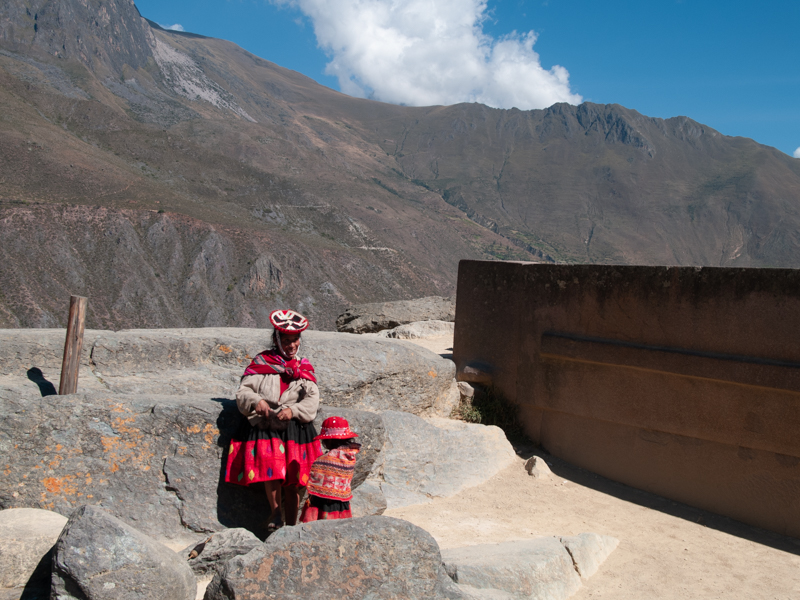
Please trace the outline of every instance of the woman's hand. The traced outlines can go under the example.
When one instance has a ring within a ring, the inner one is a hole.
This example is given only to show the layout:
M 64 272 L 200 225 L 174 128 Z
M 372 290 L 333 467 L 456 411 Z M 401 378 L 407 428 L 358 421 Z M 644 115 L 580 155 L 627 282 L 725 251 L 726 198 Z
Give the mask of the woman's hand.
M 284 421 L 292 419 L 292 412 L 290 408 L 285 407 L 276 413 L 279 420 Z
M 269 415 L 270 408 L 267 402 L 264 399 L 260 400 L 255 408 L 255 412 L 259 415 L 266 417 Z

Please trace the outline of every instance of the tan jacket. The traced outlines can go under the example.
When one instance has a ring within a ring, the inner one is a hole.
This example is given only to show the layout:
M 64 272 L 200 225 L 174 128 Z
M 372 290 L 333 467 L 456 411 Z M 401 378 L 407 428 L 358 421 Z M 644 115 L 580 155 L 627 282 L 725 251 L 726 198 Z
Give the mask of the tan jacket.
M 263 375 L 259 374 L 252 374 L 244 377 L 236 394 L 237 405 L 241 413 L 247 417 L 251 425 L 266 425 L 268 419 L 257 414 L 255 409 L 260 400 L 265 399 L 272 409 L 279 410 L 285 407 L 291 408 L 293 418 L 305 423 L 313 421 L 316 416 L 319 404 L 319 390 L 316 383 L 303 379 L 292 380 L 287 390 L 281 395 L 280 390 L 280 376 L 276 374 Z

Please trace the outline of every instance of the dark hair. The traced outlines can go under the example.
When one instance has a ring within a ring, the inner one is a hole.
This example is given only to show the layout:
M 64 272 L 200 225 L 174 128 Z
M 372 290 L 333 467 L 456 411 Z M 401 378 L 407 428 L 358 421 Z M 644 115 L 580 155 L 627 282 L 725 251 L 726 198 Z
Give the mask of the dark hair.
M 323 439 L 322 442 L 324 446 L 327 450 L 331 450 L 347 445 L 351 444 L 355 442 L 355 438 L 351 438 L 347 439 Z

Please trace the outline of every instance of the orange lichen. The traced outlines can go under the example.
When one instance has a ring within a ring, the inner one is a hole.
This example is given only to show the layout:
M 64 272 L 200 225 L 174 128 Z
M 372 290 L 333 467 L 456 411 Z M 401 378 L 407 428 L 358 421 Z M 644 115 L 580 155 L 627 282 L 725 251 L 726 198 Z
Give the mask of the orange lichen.
M 228 354 L 232 352 L 234 350 L 228 346 L 224 345 L 221 345 L 217 348 L 222 352 Z
M 428 372 L 428 375 L 435 378 L 436 376 L 437 378 L 437 373 L 433 370 L 432 370 Z
M 63 477 L 50 477 L 42 479 L 42 484 L 47 491 L 52 494 L 68 495 L 72 495 L 77 492 L 77 488 L 74 482 L 75 477 L 71 475 L 67 475 Z

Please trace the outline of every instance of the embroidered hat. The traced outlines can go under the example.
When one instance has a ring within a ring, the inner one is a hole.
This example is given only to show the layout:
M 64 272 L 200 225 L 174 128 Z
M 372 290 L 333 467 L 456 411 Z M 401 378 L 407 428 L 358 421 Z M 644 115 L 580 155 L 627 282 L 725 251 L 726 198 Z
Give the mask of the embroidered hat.
M 314 438 L 315 440 L 324 439 L 349 439 L 359 436 L 350 429 L 348 421 L 342 417 L 332 416 L 323 421 L 321 429 L 321 433 Z
M 292 310 L 276 310 L 270 313 L 270 322 L 277 331 L 288 334 L 298 334 L 308 328 L 309 324 L 308 320 L 298 313 Z

